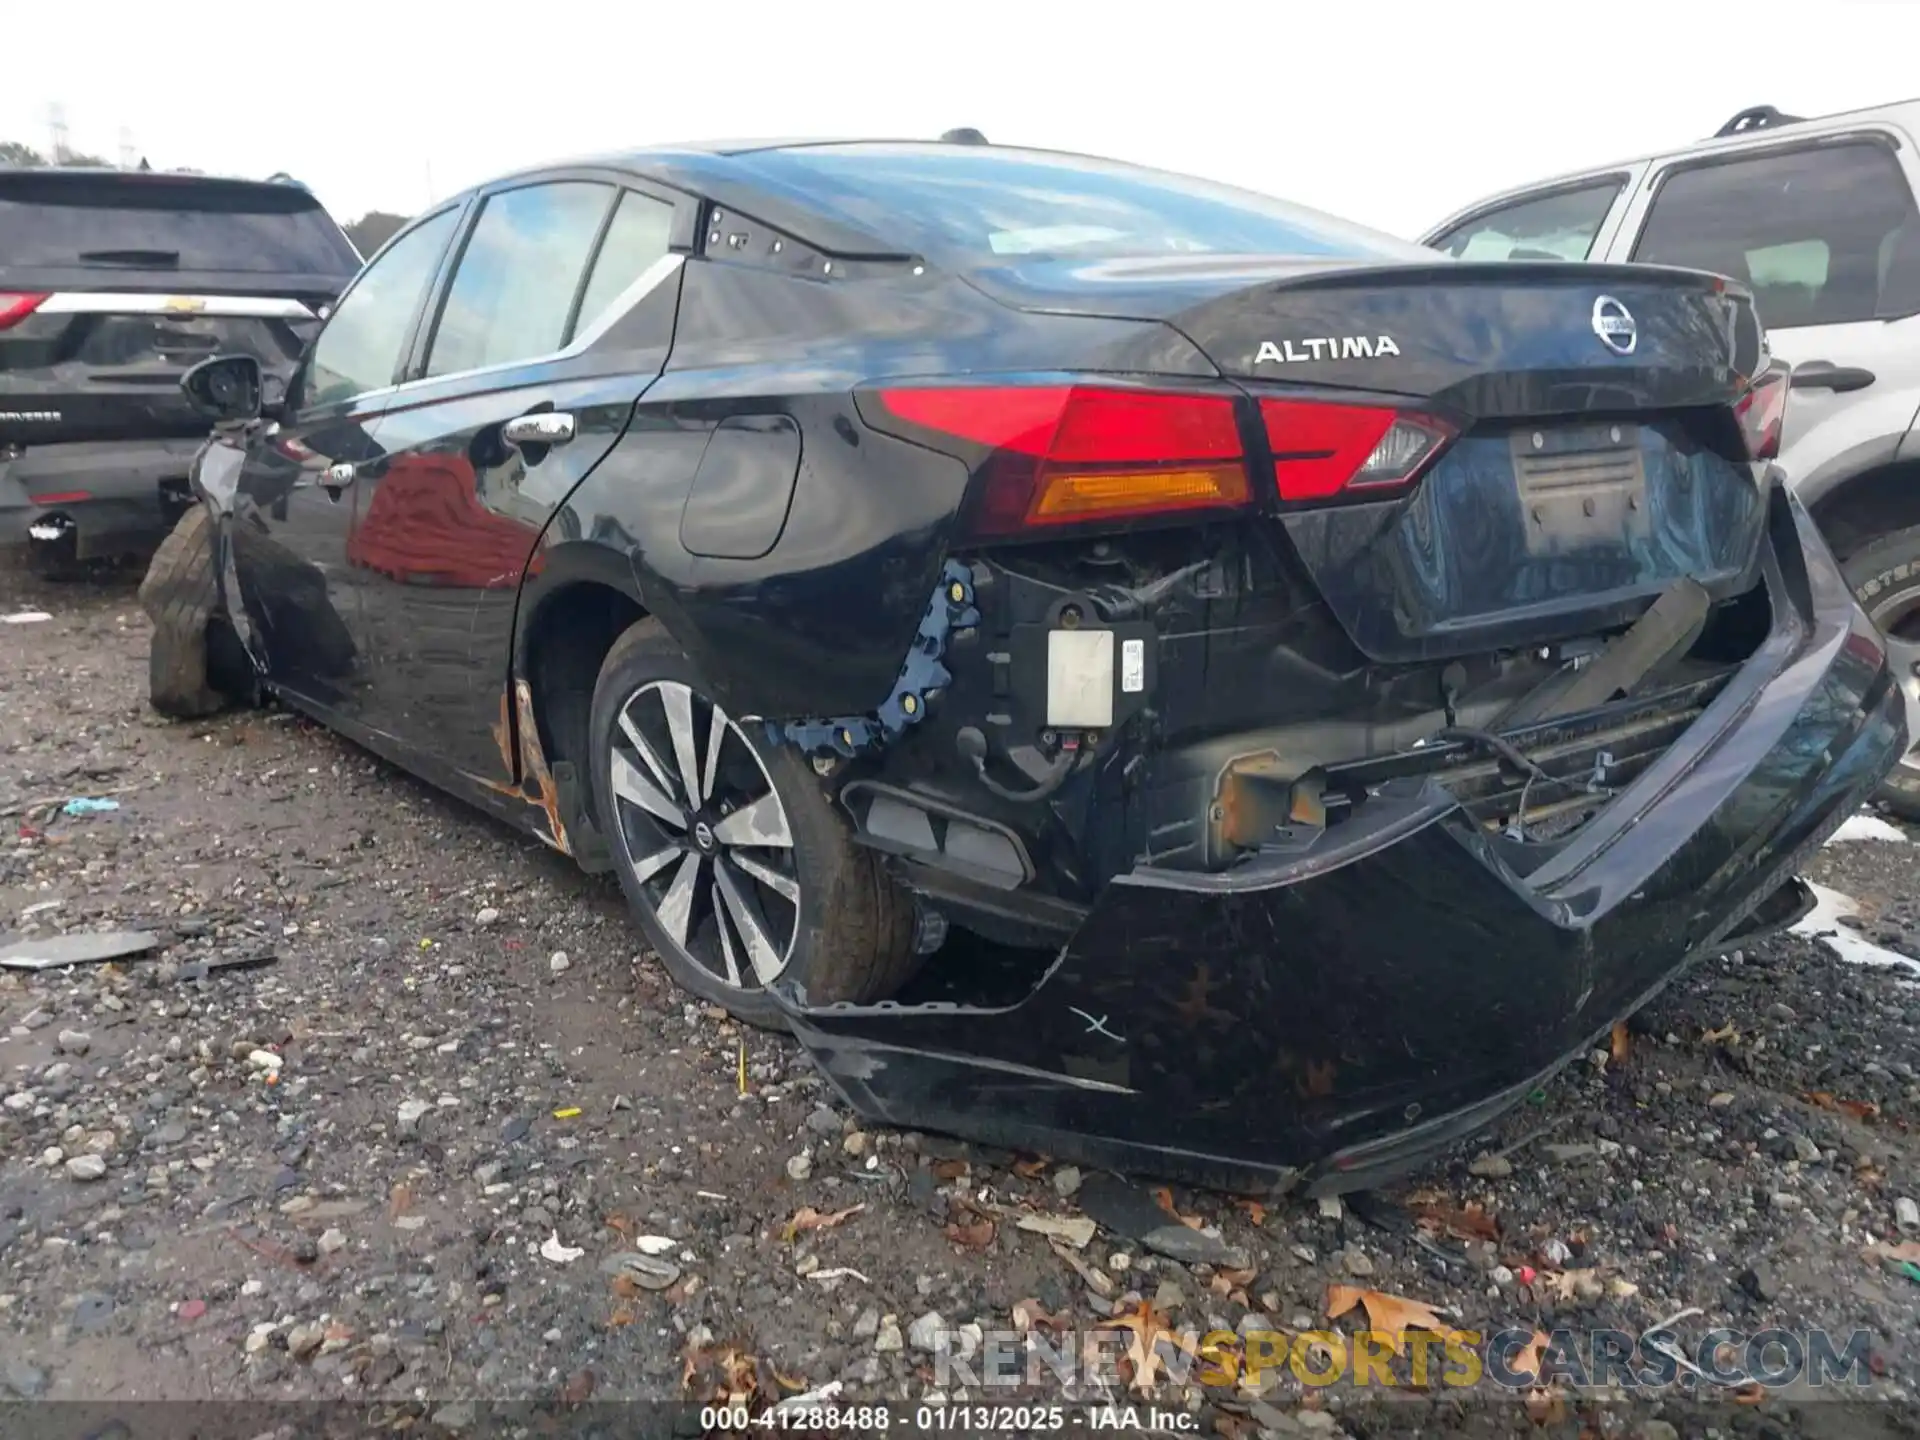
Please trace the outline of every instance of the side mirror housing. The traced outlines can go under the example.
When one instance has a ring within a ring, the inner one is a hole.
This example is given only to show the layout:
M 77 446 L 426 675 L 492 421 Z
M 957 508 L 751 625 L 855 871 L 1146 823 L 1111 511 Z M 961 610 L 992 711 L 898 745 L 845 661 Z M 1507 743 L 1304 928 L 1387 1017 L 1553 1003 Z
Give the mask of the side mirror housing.
M 260 417 L 270 408 L 260 362 L 250 355 L 225 355 L 205 360 L 191 368 L 181 379 L 181 388 L 195 409 L 214 422 L 243 422 Z M 279 397 L 275 396 L 272 403 L 277 404 Z

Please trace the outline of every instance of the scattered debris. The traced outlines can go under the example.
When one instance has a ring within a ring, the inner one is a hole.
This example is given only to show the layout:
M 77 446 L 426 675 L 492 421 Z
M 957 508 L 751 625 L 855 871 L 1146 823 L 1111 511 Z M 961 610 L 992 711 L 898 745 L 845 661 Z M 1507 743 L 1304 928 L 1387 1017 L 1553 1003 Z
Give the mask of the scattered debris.
M 1358 1306 L 1364 1309 L 1370 1329 L 1384 1336 L 1397 1354 L 1405 1354 L 1405 1333 L 1415 1329 L 1428 1331 L 1447 1339 L 1465 1341 L 1470 1339 L 1446 1322 L 1429 1304 L 1379 1291 L 1330 1283 L 1327 1289 L 1325 1312 L 1329 1320 L 1340 1318 Z
M 575 1261 L 585 1253 L 584 1248 L 570 1247 L 560 1242 L 556 1230 L 539 1246 L 539 1252 L 543 1258 L 557 1264 L 566 1264 Z
M 15 625 L 43 622 L 53 619 L 49 612 L 33 610 L 26 610 L 12 613 L 0 618 L 0 623 Z
M 803 1207 L 795 1213 L 784 1228 L 783 1237 L 790 1243 L 801 1233 L 834 1228 L 842 1224 L 866 1208 L 864 1204 L 856 1204 L 836 1212 L 823 1213 L 810 1206 Z
M 159 937 L 146 931 L 106 931 L 102 932 L 75 932 L 18 942 L 0 948 L 0 968 L 30 971 L 40 971 L 73 965 L 105 962 L 143 954 L 158 947 Z
M 1844 919 L 1859 915 L 1859 903 L 1847 895 L 1807 881 L 1816 901 L 1814 908 L 1801 920 L 1791 927 L 1790 933 L 1821 941 L 1846 963 L 1876 968 L 1901 969 L 1920 977 L 1920 961 L 1870 942 L 1842 923 Z
M 1031 1233 L 1036 1233 L 1078 1249 L 1084 1249 L 1097 1234 L 1097 1226 L 1091 1218 L 1086 1216 L 1058 1216 L 1035 1212 L 1020 1214 L 1015 1228 Z
M 1903 831 L 1883 819 L 1863 811 L 1848 818 L 1826 841 L 1828 845 L 1860 841 L 1880 841 L 1896 843 L 1908 843 L 1908 837 Z
M 100 797 L 75 797 L 67 801 L 61 808 L 61 814 L 70 817 L 81 817 L 114 812 L 120 809 L 120 802 L 115 799 Z
M 681 1246 L 679 1242 L 668 1237 L 654 1235 L 642 1235 L 634 1238 L 632 1242 L 635 1250 L 644 1255 L 655 1256 L 666 1254 Z

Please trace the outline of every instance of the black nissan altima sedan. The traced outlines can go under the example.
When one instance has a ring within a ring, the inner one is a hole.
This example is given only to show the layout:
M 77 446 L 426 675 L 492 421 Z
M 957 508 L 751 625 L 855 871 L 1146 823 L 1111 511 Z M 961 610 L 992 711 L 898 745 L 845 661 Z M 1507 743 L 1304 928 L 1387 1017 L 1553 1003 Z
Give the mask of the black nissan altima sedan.
M 865 1116 L 1224 1186 L 1352 1188 L 1403 1168 L 1486 1122 L 1702 954 L 1793 921 L 1807 901 L 1793 870 L 1897 762 L 1909 723 L 1878 639 L 1773 466 L 1787 392 L 1745 289 L 1719 276 L 1652 267 L 1462 262 L 1267 197 L 1106 160 L 975 143 L 852 142 L 659 148 L 522 172 L 442 203 L 391 240 L 343 295 L 281 394 L 242 356 L 205 361 L 187 387 L 217 425 L 194 474 L 200 501 L 149 574 L 155 705 L 185 715 L 263 690 L 618 881 L 641 930 L 681 986 L 754 1022 L 791 1029 Z

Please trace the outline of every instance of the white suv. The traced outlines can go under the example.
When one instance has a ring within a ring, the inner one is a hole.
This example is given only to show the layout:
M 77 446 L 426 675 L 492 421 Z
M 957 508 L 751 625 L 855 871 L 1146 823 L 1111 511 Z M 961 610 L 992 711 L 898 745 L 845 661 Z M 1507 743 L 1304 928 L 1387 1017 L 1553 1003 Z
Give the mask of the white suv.
M 1776 357 L 1793 366 L 1780 462 L 1887 640 L 1913 715 L 1920 700 L 1920 305 L 1919 100 L 1815 119 L 1786 116 L 1767 106 L 1741 112 L 1709 140 L 1669 152 L 1562 176 L 1481 200 L 1435 227 L 1423 242 L 1463 259 L 1562 259 L 1673 264 L 1724 274 L 1751 286 Z M 1920 748 L 1888 780 L 1882 799 L 1909 818 L 1920 819 Z

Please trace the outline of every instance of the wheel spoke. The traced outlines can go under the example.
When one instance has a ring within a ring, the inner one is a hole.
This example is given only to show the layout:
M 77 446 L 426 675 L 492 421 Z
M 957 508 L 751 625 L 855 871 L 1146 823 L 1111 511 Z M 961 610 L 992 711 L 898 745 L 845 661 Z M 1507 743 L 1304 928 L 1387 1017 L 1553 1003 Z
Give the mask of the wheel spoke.
M 676 874 L 656 912 L 661 923 L 675 943 L 684 949 L 687 943 L 694 900 L 703 857 L 696 851 L 689 851 L 684 857 Z
M 697 808 L 702 798 L 699 775 L 691 689 L 681 684 L 665 684 L 660 687 L 659 693 L 666 716 L 684 790 L 690 808 Z
M 717 704 L 712 707 L 710 719 L 707 754 L 699 801 L 703 804 L 712 799 L 717 779 L 722 748 L 729 724 L 721 708 Z
M 724 860 L 715 865 L 715 879 L 719 894 L 739 930 L 756 975 L 764 986 L 779 977 L 784 960 L 767 935 L 765 924 L 751 900 L 743 894 L 733 879 Z
M 748 854 L 736 852 L 726 857 L 735 865 L 747 874 L 793 903 L 798 905 L 799 889 L 797 882 L 792 878 L 779 872 L 764 862 Z
M 736 987 L 742 984 L 741 972 L 726 918 L 724 906 L 716 906 L 714 910 L 714 921 L 719 937 L 728 983 Z
M 654 749 L 624 709 L 618 720 L 623 732 L 664 793 L 671 796 L 675 787 L 667 769 Z
M 729 846 L 749 845 L 754 846 L 792 847 L 793 841 L 784 812 L 776 795 L 770 790 L 766 795 L 721 819 L 714 827 L 715 839 Z
M 688 823 L 685 814 L 651 779 L 616 750 L 612 756 L 611 783 L 616 795 L 675 827 L 684 830 Z
M 657 852 L 632 862 L 632 870 L 636 879 L 643 883 L 652 878 L 676 859 L 687 853 L 683 844 L 669 844 Z

